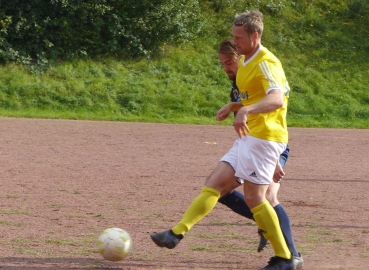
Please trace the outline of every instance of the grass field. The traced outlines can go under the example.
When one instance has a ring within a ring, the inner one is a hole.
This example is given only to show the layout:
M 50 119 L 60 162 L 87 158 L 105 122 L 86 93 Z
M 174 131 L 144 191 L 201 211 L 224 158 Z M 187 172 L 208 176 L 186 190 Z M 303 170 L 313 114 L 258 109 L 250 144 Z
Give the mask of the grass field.
M 251 8 L 260 8 L 264 14 L 265 26 L 262 44 L 274 53 L 282 61 L 291 89 L 288 117 L 289 126 L 296 127 L 357 128 L 368 128 L 369 108 L 368 76 L 369 42 L 368 35 L 369 2 L 362 0 L 326 1 L 319 0 L 294 2 L 283 0 L 276 1 L 266 0 L 247 2 L 239 0 L 203 1 L 205 6 L 202 16 L 203 30 L 198 34 L 197 38 L 179 46 L 168 44 L 162 47 L 161 53 L 151 57 L 131 58 L 119 58 L 114 55 L 108 55 L 65 61 L 60 59 L 45 66 L 23 65 L 11 62 L 0 66 L 0 115 L 7 117 L 53 118 L 174 123 L 205 124 L 215 124 L 214 115 L 220 107 L 229 101 L 230 82 L 219 64 L 217 53 L 218 44 L 225 38 L 231 38 L 230 28 L 235 14 Z

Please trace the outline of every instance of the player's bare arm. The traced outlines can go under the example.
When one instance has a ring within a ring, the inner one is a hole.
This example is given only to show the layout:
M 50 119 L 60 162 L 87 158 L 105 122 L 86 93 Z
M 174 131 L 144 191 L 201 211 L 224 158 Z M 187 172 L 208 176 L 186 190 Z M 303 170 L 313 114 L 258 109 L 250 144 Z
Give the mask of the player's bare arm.
M 236 131 L 240 138 L 243 136 L 246 136 L 250 131 L 249 127 L 247 125 L 247 116 L 248 114 L 245 106 L 241 108 L 238 111 L 234 121 L 234 127 Z
M 247 135 L 250 131 L 247 125 L 247 115 L 252 114 L 267 113 L 278 109 L 283 106 L 283 92 L 278 89 L 272 89 L 263 99 L 256 103 L 247 106 L 243 106 L 243 107 L 239 109 L 234 121 L 234 127 L 236 131 L 240 138 Z
M 237 111 L 242 107 L 242 103 L 240 102 L 232 102 L 225 105 L 217 112 L 216 119 L 218 121 L 222 121 L 228 118 L 230 114 L 231 111 Z
M 273 89 L 268 92 L 268 93 L 263 99 L 256 103 L 244 107 L 247 112 L 247 114 L 253 114 L 266 113 L 274 111 L 278 109 L 283 106 L 284 99 L 282 91 L 278 89 Z
M 281 165 L 278 160 L 274 173 L 273 178 L 273 180 L 274 182 L 279 183 L 281 181 L 285 174 L 283 169 Z

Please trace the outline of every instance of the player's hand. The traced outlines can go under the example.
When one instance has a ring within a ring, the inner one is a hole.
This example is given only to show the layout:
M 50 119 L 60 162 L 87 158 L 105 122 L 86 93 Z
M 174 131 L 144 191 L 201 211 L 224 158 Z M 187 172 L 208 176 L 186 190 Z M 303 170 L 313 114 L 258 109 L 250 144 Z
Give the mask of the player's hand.
M 278 162 L 275 169 L 273 177 L 273 181 L 277 183 L 279 183 L 281 181 L 285 174 L 282 167 L 279 162 Z
M 236 115 L 234 122 L 234 127 L 236 131 L 240 138 L 242 138 L 242 136 L 247 136 L 247 135 L 250 131 L 248 126 L 247 125 L 247 111 L 245 107 L 241 107 L 243 108 L 239 109 Z
M 216 120 L 218 121 L 222 121 L 228 118 L 230 114 L 230 104 L 228 104 L 224 105 L 217 113 L 216 116 Z

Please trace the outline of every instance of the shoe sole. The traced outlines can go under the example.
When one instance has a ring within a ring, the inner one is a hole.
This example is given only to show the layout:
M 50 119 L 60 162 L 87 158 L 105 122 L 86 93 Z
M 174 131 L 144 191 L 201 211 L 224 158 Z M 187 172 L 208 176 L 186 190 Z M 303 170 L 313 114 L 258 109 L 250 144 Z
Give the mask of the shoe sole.
M 164 247 L 169 249 L 173 249 L 177 246 L 176 245 L 172 246 L 173 245 L 167 245 L 167 244 L 162 242 L 162 241 L 159 240 L 161 239 L 156 238 L 155 235 L 150 235 L 151 238 L 154 243 L 159 247 L 164 248 Z
M 165 243 L 164 245 L 160 240 L 155 237 L 155 235 L 150 235 L 150 236 L 152 240 L 157 246 L 161 247 L 165 247 Z

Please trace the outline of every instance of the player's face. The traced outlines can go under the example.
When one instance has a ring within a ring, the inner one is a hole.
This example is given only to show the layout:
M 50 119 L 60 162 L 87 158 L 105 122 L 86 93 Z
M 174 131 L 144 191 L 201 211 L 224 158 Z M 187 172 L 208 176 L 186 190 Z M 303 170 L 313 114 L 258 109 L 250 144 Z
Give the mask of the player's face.
M 234 56 L 229 55 L 224 53 L 220 53 L 219 56 L 219 60 L 222 65 L 224 70 L 227 74 L 230 80 L 235 80 L 238 68 L 238 58 Z
M 244 26 L 235 26 L 235 24 L 232 28 L 232 34 L 234 38 L 234 43 L 237 49 L 238 53 L 244 55 L 248 58 L 249 58 L 254 54 L 257 49 L 259 45 L 258 37 L 258 33 L 255 33 L 251 35 L 244 29 Z

